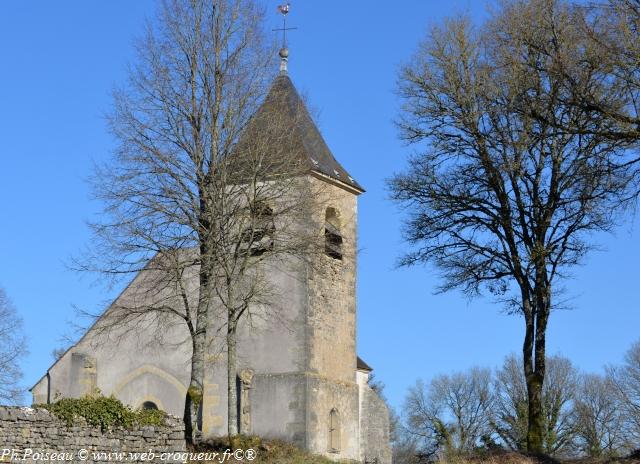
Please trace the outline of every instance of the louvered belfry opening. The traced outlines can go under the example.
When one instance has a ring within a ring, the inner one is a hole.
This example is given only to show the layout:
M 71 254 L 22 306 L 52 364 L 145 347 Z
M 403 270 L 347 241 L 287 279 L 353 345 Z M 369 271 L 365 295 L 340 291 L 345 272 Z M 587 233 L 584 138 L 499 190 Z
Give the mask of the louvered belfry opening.
M 343 256 L 343 249 L 342 251 L 343 239 L 340 227 L 340 221 L 338 211 L 334 208 L 329 207 L 326 211 L 325 218 L 325 254 L 333 259 L 342 260 Z
M 259 201 L 249 207 L 250 225 L 244 232 L 242 238 L 245 245 L 245 249 L 253 256 L 259 256 L 268 251 L 273 250 L 275 229 L 274 214 L 273 210 L 268 204 Z

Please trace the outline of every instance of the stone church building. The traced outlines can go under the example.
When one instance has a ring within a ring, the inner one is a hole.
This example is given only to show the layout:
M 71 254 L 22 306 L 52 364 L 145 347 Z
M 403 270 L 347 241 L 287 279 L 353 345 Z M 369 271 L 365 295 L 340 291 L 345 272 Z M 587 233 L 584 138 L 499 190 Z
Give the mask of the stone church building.
M 335 459 L 384 464 L 391 463 L 388 411 L 383 401 L 368 384 L 371 369 L 356 353 L 356 296 L 357 200 L 364 190 L 335 159 L 310 116 L 286 71 L 287 53 L 282 53 L 282 69 L 263 105 L 270 105 L 277 98 L 277 108 L 286 108 L 284 117 L 291 118 L 293 144 L 307 162 L 310 181 L 322 184 L 332 192 L 333 204 L 322 211 L 309 211 L 309 215 L 321 218 L 328 223 L 325 233 L 332 243 L 321 257 L 326 272 L 320 273 L 310 266 L 294 266 L 290 269 L 274 269 L 270 275 L 285 297 L 279 318 L 242 322 L 238 329 L 238 365 L 239 429 L 245 433 L 294 442 L 306 450 Z M 178 327 L 168 328 L 162 335 L 162 344 L 147 340 L 147 331 L 143 326 L 123 332 L 116 343 L 95 343 L 95 325 L 54 363 L 32 389 L 33 403 L 48 403 L 62 397 L 80 397 L 98 390 L 105 395 L 112 395 L 134 408 L 158 408 L 182 418 L 189 377 L 191 346 Z M 227 430 L 227 375 L 224 348 L 212 343 L 206 361 L 204 395 L 200 411 L 201 428 L 204 438 L 225 435 Z M 136 290 L 144 285 L 146 271 L 141 271 L 112 305 L 136 299 Z

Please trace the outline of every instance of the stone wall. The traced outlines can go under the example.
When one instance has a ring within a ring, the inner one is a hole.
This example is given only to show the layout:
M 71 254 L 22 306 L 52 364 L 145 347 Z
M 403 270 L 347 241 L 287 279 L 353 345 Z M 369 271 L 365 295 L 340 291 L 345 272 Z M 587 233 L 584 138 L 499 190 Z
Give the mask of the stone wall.
M 386 404 L 374 390 L 367 385 L 362 390 L 361 433 L 361 446 L 363 450 L 364 464 L 390 464 L 392 461 L 392 456 L 389 432 L 390 428 L 389 419 L 389 413 Z
M 100 427 L 94 427 L 81 421 L 69 427 L 46 410 L 38 409 L 0 406 L 0 462 L 18 462 L 27 463 L 57 461 L 74 462 L 162 462 L 171 463 L 184 462 L 185 443 L 184 438 L 184 425 L 180 419 L 169 416 L 163 426 L 149 426 L 126 429 L 119 427 L 102 431 Z
M 322 181 L 314 180 L 317 185 L 314 189 L 321 198 L 317 201 L 322 207 L 313 213 L 313 217 L 318 233 L 324 236 L 327 207 L 332 208 L 337 217 L 335 226 L 342 236 L 342 259 L 338 260 L 323 254 L 318 255 L 308 270 L 308 298 L 307 321 L 309 369 L 314 374 L 344 382 L 355 383 L 356 355 L 356 290 L 357 226 L 357 196 L 338 187 L 330 185 L 323 186 Z

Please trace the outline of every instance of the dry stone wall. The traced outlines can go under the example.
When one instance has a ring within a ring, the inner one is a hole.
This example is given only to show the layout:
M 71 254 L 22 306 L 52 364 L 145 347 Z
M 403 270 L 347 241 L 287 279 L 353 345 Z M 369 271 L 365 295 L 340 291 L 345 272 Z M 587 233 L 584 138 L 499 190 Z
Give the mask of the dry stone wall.
M 85 463 L 102 462 L 161 462 L 170 463 L 185 462 L 184 424 L 179 418 L 167 417 L 164 425 L 137 427 L 130 429 L 115 427 L 104 431 L 81 421 L 70 427 L 47 410 L 15 407 L 0 407 L 0 462 L 18 462 L 22 463 L 61 462 Z

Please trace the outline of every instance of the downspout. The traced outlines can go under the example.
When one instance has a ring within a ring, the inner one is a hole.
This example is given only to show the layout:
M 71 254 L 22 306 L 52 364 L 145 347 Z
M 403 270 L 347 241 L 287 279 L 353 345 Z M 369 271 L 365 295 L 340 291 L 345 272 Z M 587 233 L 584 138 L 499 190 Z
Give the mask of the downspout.
M 49 371 L 48 370 L 46 374 L 47 382 L 47 404 L 51 404 L 51 379 Z

